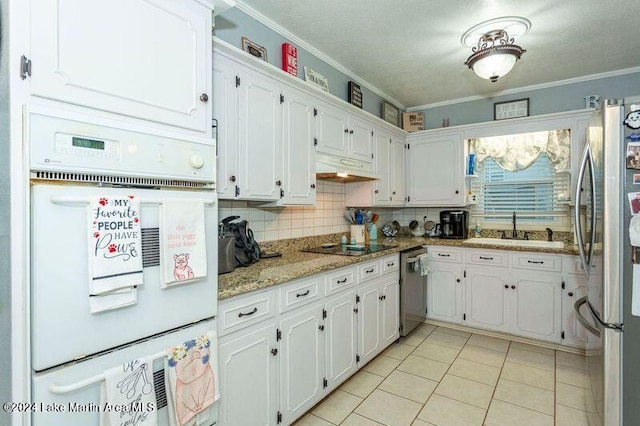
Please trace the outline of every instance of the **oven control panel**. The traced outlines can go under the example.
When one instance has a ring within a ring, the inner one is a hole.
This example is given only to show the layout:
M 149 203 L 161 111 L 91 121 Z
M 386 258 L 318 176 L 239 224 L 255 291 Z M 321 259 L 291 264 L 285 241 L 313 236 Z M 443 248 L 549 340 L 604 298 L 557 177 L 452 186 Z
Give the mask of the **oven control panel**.
M 159 132 L 154 129 L 59 108 L 39 105 L 33 105 L 25 117 L 28 124 L 28 138 L 30 158 L 30 169 L 34 171 L 82 173 L 201 181 L 214 183 L 215 179 L 216 146 L 214 140 L 204 137 L 183 136 L 172 132 Z

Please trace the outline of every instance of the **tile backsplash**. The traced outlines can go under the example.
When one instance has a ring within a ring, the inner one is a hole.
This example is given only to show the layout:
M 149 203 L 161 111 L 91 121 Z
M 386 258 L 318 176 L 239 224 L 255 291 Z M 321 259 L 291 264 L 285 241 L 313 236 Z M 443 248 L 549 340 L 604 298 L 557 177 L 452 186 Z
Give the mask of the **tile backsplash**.
M 263 207 L 254 202 L 220 200 L 219 220 L 229 216 L 236 215 L 249 221 L 249 227 L 253 231 L 255 239 L 259 242 L 337 233 L 349 234 L 349 224 L 344 215 L 346 207 L 345 184 L 321 180 L 317 181 L 316 205 L 311 206 Z M 397 220 L 403 226 L 407 226 L 411 220 L 423 221 L 425 216 L 438 223 L 440 208 L 370 208 L 379 215 L 378 228 L 390 221 Z

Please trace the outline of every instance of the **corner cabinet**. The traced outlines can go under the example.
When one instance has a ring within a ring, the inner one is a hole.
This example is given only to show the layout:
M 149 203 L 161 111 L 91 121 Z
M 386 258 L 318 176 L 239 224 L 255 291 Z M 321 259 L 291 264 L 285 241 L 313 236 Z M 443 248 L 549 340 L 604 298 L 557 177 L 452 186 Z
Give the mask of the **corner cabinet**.
M 369 206 L 404 206 L 406 197 L 405 186 L 405 156 L 406 146 L 404 137 L 377 127 L 374 131 L 373 145 L 374 149 L 374 172 L 381 177 L 374 181 L 348 183 L 346 187 L 346 197 L 347 205 L 364 207 Z
M 463 137 L 462 131 L 443 131 L 426 135 L 410 135 L 407 139 L 407 206 L 465 206 L 464 158 Z
M 215 53 L 213 68 L 215 92 L 214 96 L 213 117 L 216 128 L 218 150 L 217 163 L 217 192 L 221 199 L 249 200 L 301 205 L 314 204 L 316 195 L 314 148 L 315 127 L 313 99 L 301 92 L 244 64 L 231 59 L 220 53 Z
M 45 0 L 33 0 L 31 4 L 30 29 L 31 44 L 30 58 L 34 71 L 30 78 L 30 91 L 32 95 L 195 131 L 210 136 L 211 100 L 212 96 L 211 69 L 211 31 L 213 2 L 207 7 L 207 1 L 137 0 L 119 0 L 107 2 L 86 1 L 60 2 Z M 114 22 L 118 22 L 118 31 L 113 30 Z

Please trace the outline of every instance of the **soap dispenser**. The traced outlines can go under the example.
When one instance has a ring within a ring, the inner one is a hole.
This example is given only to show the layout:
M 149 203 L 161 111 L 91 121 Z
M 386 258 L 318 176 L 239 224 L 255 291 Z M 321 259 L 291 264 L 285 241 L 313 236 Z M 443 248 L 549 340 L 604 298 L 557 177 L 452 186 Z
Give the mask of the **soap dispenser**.
M 479 238 L 480 238 L 481 234 L 481 228 L 480 223 L 478 220 L 474 229 L 474 237 Z

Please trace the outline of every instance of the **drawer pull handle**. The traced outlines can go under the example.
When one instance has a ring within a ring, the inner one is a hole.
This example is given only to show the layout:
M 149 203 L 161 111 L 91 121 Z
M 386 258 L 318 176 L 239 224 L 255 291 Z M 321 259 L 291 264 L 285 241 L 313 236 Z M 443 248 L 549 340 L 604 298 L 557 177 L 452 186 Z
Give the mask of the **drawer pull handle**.
M 492 260 L 495 258 L 491 257 L 487 257 L 482 256 L 478 257 L 482 260 Z
M 374 272 L 374 268 L 370 268 L 370 269 L 365 270 L 365 273 L 369 274 L 370 273 Z
M 536 261 L 528 260 L 527 262 L 531 264 L 544 264 L 544 261 Z
M 515 285 L 511 285 L 511 289 L 516 289 L 516 286 Z
M 387 262 L 387 267 L 391 267 L 395 266 L 395 262 L 389 262 L 388 264 Z
M 241 313 L 243 312 L 238 313 L 238 317 L 248 316 L 251 315 L 255 314 L 258 310 L 257 306 L 256 308 L 255 306 L 254 308 L 251 312 L 245 313 Z
M 308 288 L 307 291 L 303 293 L 298 294 L 297 292 L 296 297 L 302 297 L 307 296 L 310 292 L 310 291 Z
M 443 257 L 452 257 L 448 254 L 444 254 L 438 253 L 438 256 Z
M 342 278 L 344 279 L 337 280 L 338 285 L 339 284 L 344 283 L 347 281 L 347 278 Z

